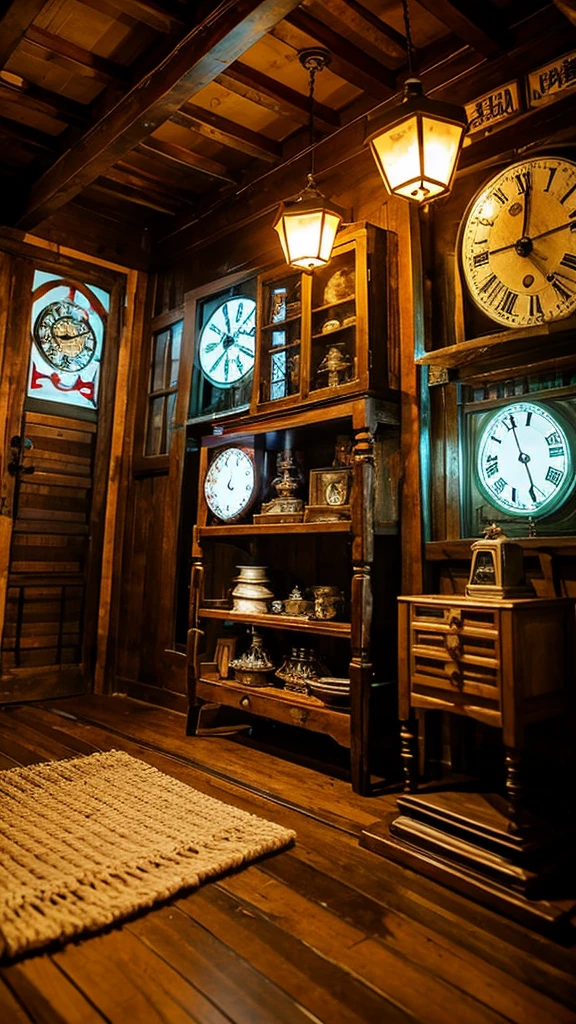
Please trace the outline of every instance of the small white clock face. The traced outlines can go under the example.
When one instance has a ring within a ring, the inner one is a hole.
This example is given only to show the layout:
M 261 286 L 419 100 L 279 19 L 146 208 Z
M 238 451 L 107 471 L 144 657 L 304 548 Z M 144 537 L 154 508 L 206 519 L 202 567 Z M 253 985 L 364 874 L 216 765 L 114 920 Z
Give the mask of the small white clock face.
M 201 370 L 208 381 L 219 388 L 229 388 L 239 383 L 253 368 L 255 356 L 255 327 L 256 305 L 254 300 L 246 296 L 235 296 L 222 301 L 210 316 L 201 330 L 199 342 L 198 357 Z
M 481 435 L 477 451 L 477 472 L 481 488 L 492 505 L 512 516 L 534 516 L 550 514 L 566 500 L 574 486 L 570 440 L 566 429 L 546 407 L 529 402 L 519 401 L 502 408 L 490 418 Z
M 216 517 L 224 521 L 230 521 L 239 517 L 249 506 L 254 498 L 256 483 L 254 461 L 247 451 L 238 447 L 229 447 L 218 453 L 209 466 L 204 483 L 204 496 L 209 509 Z
M 473 201 L 464 222 L 461 235 L 461 258 L 464 277 L 473 300 L 490 318 L 507 327 L 530 326 L 563 318 L 576 312 L 576 163 L 552 157 L 541 157 L 516 163 L 494 177 Z

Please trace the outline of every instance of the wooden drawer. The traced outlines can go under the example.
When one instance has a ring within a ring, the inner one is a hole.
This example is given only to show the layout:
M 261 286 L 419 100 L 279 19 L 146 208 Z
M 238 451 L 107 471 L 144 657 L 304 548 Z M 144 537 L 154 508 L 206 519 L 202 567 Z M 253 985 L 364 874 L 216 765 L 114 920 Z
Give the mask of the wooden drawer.
M 500 655 L 498 609 L 482 609 L 452 605 L 414 603 L 411 610 L 410 639 L 410 690 L 413 695 L 433 696 L 435 691 L 444 699 L 455 699 L 457 703 L 465 703 L 468 697 L 493 709 L 498 708 L 500 703 Z

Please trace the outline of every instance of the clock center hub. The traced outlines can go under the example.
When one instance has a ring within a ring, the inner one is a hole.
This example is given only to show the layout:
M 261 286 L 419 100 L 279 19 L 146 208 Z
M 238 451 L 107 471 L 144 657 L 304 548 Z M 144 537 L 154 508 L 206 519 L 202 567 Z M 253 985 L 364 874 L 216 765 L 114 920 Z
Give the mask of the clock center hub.
M 531 253 L 533 249 L 533 244 L 531 239 L 527 237 L 521 237 L 515 244 L 515 250 L 518 255 L 522 257 L 528 257 Z
M 518 459 L 521 463 L 525 464 L 529 463 L 531 460 L 531 456 L 525 453 L 521 453 L 518 457 Z
M 234 343 L 235 339 L 231 335 L 227 334 L 222 339 L 222 343 L 225 350 L 231 347 Z

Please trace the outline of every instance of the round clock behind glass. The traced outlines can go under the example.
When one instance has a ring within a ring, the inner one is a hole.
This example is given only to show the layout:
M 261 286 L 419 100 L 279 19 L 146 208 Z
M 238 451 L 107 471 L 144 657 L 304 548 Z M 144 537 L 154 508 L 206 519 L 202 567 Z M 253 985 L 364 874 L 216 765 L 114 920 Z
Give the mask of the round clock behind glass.
M 510 327 L 524 327 L 564 318 L 576 312 L 576 163 L 553 157 L 542 157 L 520 161 L 495 175 L 472 201 L 464 220 L 460 235 L 461 260 L 464 278 L 472 299 L 488 317 L 502 325 Z
M 231 522 L 247 512 L 256 497 L 256 477 L 254 460 L 252 452 L 244 448 L 230 446 L 220 451 L 213 459 L 207 471 L 204 482 L 204 495 L 209 510 L 219 519 L 225 522 Z
M 547 407 L 528 401 L 517 401 L 499 409 L 486 423 L 480 436 L 477 451 L 476 468 L 479 487 L 492 506 L 512 517 L 537 517 L 549 515 L 563 505 L 573 489 L 575 484 L 572 456 L 574 449 L 573 431 Z
M 230 388 L 240 382 L 252 371 L 255 357 L 255 317 L 256 305 L 255 300 L 244 295 L 224 299 L 213 311 L 202 328 L 199 339 L 198 358 L 203 375 L 210 383 L 219 388 Z
M 37 316 L 33 329 L 34 339 L 45 360 L 56 369 L 62 371 L 77 371 L 83 369 L 93 358 L 97 343 L 95 334 L 89 322 L 87 310 L 73 302 L 68 300 L 60 300 L 51 303 L 44 307 Z

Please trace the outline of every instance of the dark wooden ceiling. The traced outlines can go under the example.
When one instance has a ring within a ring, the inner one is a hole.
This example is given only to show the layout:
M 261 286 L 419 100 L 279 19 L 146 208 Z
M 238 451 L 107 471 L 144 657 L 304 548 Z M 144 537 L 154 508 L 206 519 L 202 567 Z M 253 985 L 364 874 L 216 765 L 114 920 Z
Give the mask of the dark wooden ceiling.
M 381 103 L 395 103 L 407 72 L 407 48 L 400 0 L 35 0 L 14 0 L 3 5 L 0 27 L 0 141 L 3 178 L 1 220 L 31 232 L 62 210 L 113 220 L 120 230 L 147 230 L 154 239 L 168 236 L 180 225 L 205 224 L 209 212 L 242 202 L 247 186 L 260 180 L 270 203 L 277 201 L 270 171 L 280 193 L 299 154 L 308 148 L 308 79 L 298 60 L 299 49 L 319 44 L 331 50 L 332 65 L 317 76 L 315 119 L 318 140 L 334 139 L 333 152 L 353 151 L 361 144 L 366 113 Z M 483 87 L 499 84 L 576 45 L 576 30 L 569 20 L 568 0 L 410 0 L 411 25 L 418 66 L 428 91 L 463 102 L 473 99 Z

